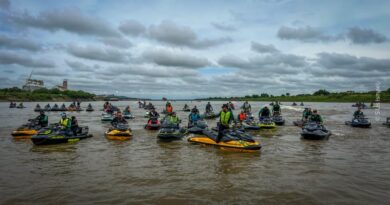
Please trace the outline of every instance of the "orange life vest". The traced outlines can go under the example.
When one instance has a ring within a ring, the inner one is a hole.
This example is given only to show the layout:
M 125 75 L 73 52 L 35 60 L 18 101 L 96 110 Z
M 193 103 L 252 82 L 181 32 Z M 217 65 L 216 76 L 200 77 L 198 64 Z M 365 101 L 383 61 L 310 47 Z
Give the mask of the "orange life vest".
M 246 114 L 244 113 L 240 113 L 239 116 L 239 120 L 242 121 L 246 119 Z
M 168 113 L 171 113 L 173 110 L 172 106 L 167 106 L 166 110 L 167 110 Z

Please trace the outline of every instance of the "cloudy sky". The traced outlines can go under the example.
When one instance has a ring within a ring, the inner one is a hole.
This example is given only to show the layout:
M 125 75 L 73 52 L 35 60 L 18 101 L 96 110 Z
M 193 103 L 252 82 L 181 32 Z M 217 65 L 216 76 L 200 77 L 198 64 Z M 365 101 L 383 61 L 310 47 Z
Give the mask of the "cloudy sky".
M 310 93 L 319 89 L 327 89 L 333 91 L 355 90 L 360 91 L 375 90 L 376 83 L 381 83 L 382 89 L 390 87 L 390 1 L 384 0 L 368 1 L 352 0 L 348 1 L 284 0 L 199 1 L 165 0 L 126 0 L 108 1 L 88 0 L 78 1 L 20 0 L 0 0 L 0 87 L 21 86 L 30 73 L 33 72 L 33 78 L 44 80 L 48 88 L 68 78 L 71 89 L 80 89 L 99 94 L 116 94 L 137 97 L 159 98 L 163 96 L 175 98 L 188 98 L 212 96 L 239 96 L 262 93 L 279 94 L 289 92 L 293 94 Z

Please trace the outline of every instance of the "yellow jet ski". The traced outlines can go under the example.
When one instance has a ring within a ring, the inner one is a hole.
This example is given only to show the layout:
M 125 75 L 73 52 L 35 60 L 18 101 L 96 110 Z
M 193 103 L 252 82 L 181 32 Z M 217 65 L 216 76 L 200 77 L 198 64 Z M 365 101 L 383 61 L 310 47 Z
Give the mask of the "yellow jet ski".
M 30 139 L 32 136 L 37 134 L 39 129 L 41 129 L 41 126 L 37 125 L 33 119 L 30 119 L 28 123 L 21 126 L 12 132 L 11 135 L 16 139 Z
M 106 138 L 112 140 L 128 140 L 132 137 L 132 133 L 131 129 L 130 129 L 128 124 L 124 124 L 123 123 L 115 125 L 113 128 L 110 129 L 106 132 L 105 133 Z
M 229 130 L 225 132 L 223 137 L 218 144 L 216 141 L 218 133 L 212 130 L 204 130 L 202 135 L 191 135 L 188 139 L 189 142 L 203 144 L 212 145 L 220 147 L 221 149 L 237 151 L 244 152 L 255 152 L 261 149 L 260 143 L 254 140 L 252 136 L 242 131 L 236 130 Z
M 271 129 L 276 128 L 276 126 L 275 122 L 272 121 L 271 118 L 262 118 L 262 120 L 261 118 L 258 126 L 261 128 L 259 129 Z

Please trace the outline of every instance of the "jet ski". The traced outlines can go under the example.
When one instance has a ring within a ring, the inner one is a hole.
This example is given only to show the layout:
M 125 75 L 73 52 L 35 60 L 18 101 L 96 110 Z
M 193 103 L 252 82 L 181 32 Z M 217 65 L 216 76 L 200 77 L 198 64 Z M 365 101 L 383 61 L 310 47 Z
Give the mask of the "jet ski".
M 239 127 L 245 130 L 258 130 L 260 129 L 259 125 L 260 124 L 255 121 L 256 120 L 251 119 L 247 119 L 243 121 L 242 121 L 239 126 L 241 126 Z
M 62 104 L 62 105 L 59 110 L 60 111 L 68 111 L 68 110 L 65 104 Z
M 40 105 L 38 103 L 34 109 L 35 112 L 40 112 L 42 110 Z
M 202 134 L 204 129 L 206 129 L 208 127 L 207 123 L 203 120 L 199 120 L 188 124 L 188 128 L 187 131 L 189 133 L 198 134 Z
M 161 128 L 157 137 L 159 140 L 166 141 L 181 140 L 184 136 L 186 134 L 186 130 L 184 128 L 180 128 L 179 124 L 176 124 L 170 123 L 164 120 L 164 121 L 162 124 Z
M 351 106 L 354 107 L 359 107 L 363 109 L 367 109 L 369 107 L 367 105 L 363 103 L 364 104 L 355 104 Z
M 298 105 L 294 102 L 293 101 L 292 106 L 296 106 Z
M 48 104 L 44 107 L 44 111 L 51 111 L 51 107 L 50 104 Z
M 260 119 L 258 127 L 259 125 L 260 129 L 271 129 L 276 128 L 276 126 L 275 122 L 273 122 L 271 118 L 264 118 Z
M 301 101 L 300 106 L 304 106 L 304 103 L 302 102 Z
M 12 132 L 11 135 L 16 139 L 30 139 L 32 136 L 37 134 L 39 129 L 41 129 L 41 126 L 37 125 L 36 121 L 34 119 L 30 119 L 28 123 L 21 126 Z
M 350 121 L 346 121 L 345 124 L 348 125 L 352 126 L 352 127 L 369 128 L 371 127 L 371 123 L 367 118 L 361 117 L 359 118 L 354 118 Z
M 181 110 L 185 112 L 190 112 L 191 110 L 191 109 L 187 107 L 188 108 L 185 107 Z
M 57 104 L 53 104 L 55 105 L 51 108 L 51 111 L 60 111 L 60 109 L 58 105 Z
M 89 104 L 86 110 L 88 112 L 90 112 L 94 111 L 94 110 L 91 104 Z
M 20 103 L 17 107 L 16 105 L 16 108 L 21 109 L 25 108 L 26 107 L 22 104 L 24 103 Z
M 328 139 L 331 134 L 332 133 L 328 130 L 322 125 L 320 125 L 314 122 L 308 122 L 302 129 L 301 135 L 303 139 L 317 140 Z
M 272 120 L 275 124 L 280 126 L 285 124 L 285 121 L 281 115 L 274 115 L 272 118 Z
M 127 140 L 131 138 L 132 136 L 132 130 L 130 129 L 128 124 L 120 123 L 112 127 L 107 131 L 105 133 L 106 138 L 112 140 Z
M 205 112 L 203 118 L 206 119 L 213 119 L 217 117 L 213 111 L 209 112 Z
M 16 103 L 10 102 L 9 108 L 16 108 Z
M 390 117 L 387 117 L 385 124 L 384 122 L 383 125 L 390 127 Z
M 271 106 L 273 106 L 275 104 L 272 102 L 268 104 Z
M 76 142 L 80 140 L 92 137 L 92 135 L 88 134 L 89 130 L 88 126 L 80 127 L 79 126 L 79 130 L 75 133 L 72 131 L 65 131 L 60 129 L 61 127 L 57 124 L 55 124 L 51 126 L 50 127 L 41 129 L 38 133 L 31 138 L 32 142 L 36 145 L 42 145 L 55 144 L 71 142 Z
M 123 117 L 126 119 L 134 119 L 134 117 L 131 112 L 125 112 L 127 111 L 123 112 Z
M 107 113 L 103 112 L 105 113 L 102 113 L 101 117 L 101 121 L 105 122 L 109 121 L 110 123 L 114 118 L 112 114 Z
M 220 147 L 222 149 L 239 151 L 246 152 L 253 152 L 257 151 L 261 149 L 260 143 L 254 140 L 252 136 L 244 132 L 237 130 L 226 130 L 224 133 L 222 138 L 218 144 L 216 141 L 218 134 L 218 132 L 211 130 L 204 130 L 202 135 L 191 135 L 188 139 L 189 142 L 202 144 L 213 145 Z
M 152 119 L 148 120 L 147 124 L 145 125 L 145 129 L 152 130 L 159 130 L 161 127 L 161 125 L 158 119 L 159 118 L 150 118 Z

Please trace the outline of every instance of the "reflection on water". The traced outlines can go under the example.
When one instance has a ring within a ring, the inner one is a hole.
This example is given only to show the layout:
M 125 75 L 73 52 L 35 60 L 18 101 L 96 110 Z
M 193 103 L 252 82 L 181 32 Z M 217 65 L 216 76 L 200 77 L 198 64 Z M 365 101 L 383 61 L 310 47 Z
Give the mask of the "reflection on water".
M 0 103 L 0 118 L 4 119 L 0 125 L 0 204 L 16 204 L 36 202 L 42 204 L 64 203 L 73 204 L 130 204 L 207 204 L 214 203 L 245 204 L 316 204 L 320 203 L 373 204 L 383 204 L 390 199 L 388 190 L 390 178 L 390 129 L 374 121 L 372 129 L 361 129 L 344 126 L 344 120 L 350 120 L 354 108 L 348 103 L 307 103 L 307 106 L 316 107 L 324 117 L 328 129 L 332 130 L 333 134 L 328 141 L 310 141 L 300 139 L 300 128 L 292 126 L 292 122 L 301 116 L 302 107 L 283 106 L 283 115 L 286 120 L 286 126 L 275 129 L 251 132 L 262 145 L 261 153 L 243 153 L 220 150 L 215 147 L 188 143 L 186 138 L 171 143 L 157 141 L 157 132 L 143 130 L 146 120 L 143 116 L 146 110 L 137 108 L 137 102 L 113 102 L 121 108 L 130 105 L 136 118 L 130 121 L 134 136 L 129 141 L 110 141 L 105 138 L 104 133 L 111 125 L 100 121 L 101 111 L 69 113 L 79 118 L 79 124 L 89 126 L 94 137 L 75 143 L 46 146 L 35 146 L 28 140 L 13 140 L 9 132 L 37 114 L 32 111 L 36 103 L 25 103 L 27 110 L 8 109 L 8 103 Z M 180 110 L 187 103 L 191 108 L 196 104 L 202 113 L 207 102 L 173 102 L 174 108 Z M 390 115 L 390 105 L 381 104 L 381 120 Z M 57 122 L 60 118 L 59 113 L 48 113 L 50 122 Z M 187 124 L 187 113 L 178 111 L 183 126 Z M 256 102 L 251 104 L 255 111 L 267 103 Z M 158 111 L 162 111 L 165 102 L 155 102 Z M 104 102 L 91 102 L 97 111 Z M 374 110 L 363 110 L 370 117 L 374 120 Z M 223 102 L 212 102 L 217 111 Z M 207 120 L 210 127 L 215 126 L 216 120 Z

